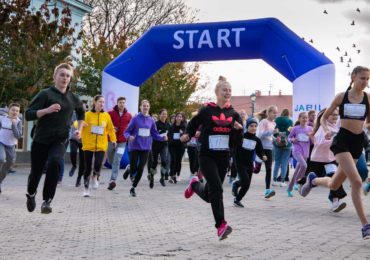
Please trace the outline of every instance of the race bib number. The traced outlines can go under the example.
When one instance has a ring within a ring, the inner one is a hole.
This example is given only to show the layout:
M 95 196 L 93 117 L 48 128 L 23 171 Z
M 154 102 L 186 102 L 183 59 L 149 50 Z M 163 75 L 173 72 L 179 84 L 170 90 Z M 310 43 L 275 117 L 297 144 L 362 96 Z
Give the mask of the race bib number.
M 1 122 L 2 124 L 2 128 L 11 129 L 12 129 L 12 122 L 8 119 L 9 120 L 5 120 Z
M 366 107 L 364 104 L 352 104 L 346 103 L 348 104 L 344 104 L 344 116 L 347 116 L 357 118 L 363 117 L 365 115 Z
M 337 169 L 337 165 L 333 164 L 327 164 L 323 167 L 325 167 L 325 170 L 326 174 L 334 173 Z
M 104 127 L 100 126 L 92 126 L 91 129 L 91 133 L 94 134 L 99 135 L 103 135 L 104 131 Z
M 228 150 L 229 148 L 229 136 L 227 135 L 210 135 L 209 138 L 209 149 L 214 150 Z
M 298 141 L 303 142 L 309 142 L 309 136 L 305 134 L 301 133 L 302 134 L 298 134 Z
M 179 140 L 180 138 L 180 133 L 174 133 L 173 136 L 174 141 L 175 140 Z
M 242 147 L 247 150 L 254 150 L 256 146 L 256 141 L 248 139 L 243 139 L 243 142 Z
M 124 147 L 121 147 L 117 148 L 117 149 L 116 153 L 120 155 L 123 155 L 125 151 L 125 148 Z
M 139 128 L 138 135 L 141 137 L 149 137 L 150 135 L 150 129 L 146 128 Z

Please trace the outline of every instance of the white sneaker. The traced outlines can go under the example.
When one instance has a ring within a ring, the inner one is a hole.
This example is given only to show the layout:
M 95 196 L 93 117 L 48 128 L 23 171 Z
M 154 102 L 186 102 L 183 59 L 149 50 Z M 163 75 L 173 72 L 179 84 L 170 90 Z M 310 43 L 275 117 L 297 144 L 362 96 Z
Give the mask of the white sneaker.
M 280 185 L 280 187 L 287 187 L 287 184 L 285 182 L 281 182 Z
M 93 189 L 98 189 L 99 185 L 98 177 L 95 175 L 93 178 L 92 185 Z
M 83 195 L 83 197 L 90 197 L 90 192 L 89 188 L 84 188 Z
M 275 181 L 273 181 L 272 184 L 272 186 L 279 186 L 279 182 Z
M 331 208 L 332 212 L 338 213 L 339 212 L 345 208 L 346 207 L 346 203 L 338 200 L 338 201 L 333 202 Z

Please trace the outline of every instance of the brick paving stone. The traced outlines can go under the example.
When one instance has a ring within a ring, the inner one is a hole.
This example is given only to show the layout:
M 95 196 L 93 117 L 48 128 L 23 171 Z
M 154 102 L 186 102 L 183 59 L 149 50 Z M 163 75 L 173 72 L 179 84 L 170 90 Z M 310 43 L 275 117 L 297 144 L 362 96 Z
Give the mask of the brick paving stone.
M 106 190 L 111 172 L 105 168 L 102 172 L 99 190 L 92 190 L 90 198 L 82 198 L 82 188 L 74 188 L 75 178 L 67 176 L 71 165 L 65 165 L 66 172 L 62 185 L 58 186 L 56 196 L 52 204 L 53 213 L 48 215 L 40 214 L 42 186 L 40 184 L 36 210 L 32 213 L 27 212 L 25 205 L 26 184 L 29 167 L 25 166 L 17 169 L 17 173 L 8 175 L 2 186 L 3 192 L 0 196 L 0 233 L 0 259 L 170 259 L 331 259 L 370 259 L 370 242 L 361 240 L 360 225 L 349 195 L 346 199 L 348 208 L 337 214 L 330 212 L 327 200 L 327 189 L 317 188 L 305 199 L 295 192 L 293 198 L 288 198 L 284 188 L 274 187 L 277 193 L 275 197 L 268 200 L 263 199 L 264 185 L 264 172 L 254 176 L 251 188 L 244 200 L 245 209 L 234 208 L 230 185 L 225 180 L 224 189 L 224 197 L 226 220 L 235 229 L 227 240 L 219 242 L 217 238 L 210 206 L 195 195 L 189 200 L 183 199 L 183 192 L 187 184 L 186 177 L 189 176 L 188 164 L 183 164 L 183 180 L 176 185 L 168 183 L 166 187 L 161 186 L 157 174 L 154 189 L 150 189 L 145 173 L 137 189 L 137 198 L 129 197 L 130 181 L 123 181 L 121 170 L 115 191 Z M 363 197 L 367 206 L 369 198 Z M 348 183 L 344 188 L 349 191 Z

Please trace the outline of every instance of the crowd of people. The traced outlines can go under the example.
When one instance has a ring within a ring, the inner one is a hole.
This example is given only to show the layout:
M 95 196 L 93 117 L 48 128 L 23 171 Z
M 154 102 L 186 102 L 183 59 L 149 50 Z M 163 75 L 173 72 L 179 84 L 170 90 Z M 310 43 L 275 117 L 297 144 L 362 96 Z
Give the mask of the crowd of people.
M 25 120 L 36 121 L 32 134 L 31 159 L 31 169 L 28 179 L 26 203 L 29 212 L 35 211 L 37 190 L 43 172 L 45 176 L 41 212 L 47 214 L 52 212 L 51 203 L 55 195 L 58 182 L 62 181 L 66 148 L 69 144 L 72 167 L 68 173 L 71 177 L 78 171 L 75 186 L 80 187 L 83 176 L 83 197 L 91 197 L 91 189 L 98 189 L 101 169 L 106 158 L 112 168 L 108 191 L 116 188 L 122 157 L 128 148 L 129 163 L 123 174 L 123 179 L 131 179 L 130 197 L 137 197 L 136 190 L 147 164 L 149 187 L 153 188 L 160 157 L 160 184 L 165 187 L 167 182 L 175 185 L 180 180 L 183 157 L 187 150 L 191 175 L 189 183 L 184 193 L 186 200 L 196 194 L 211 206 L 219 239 L 224 240 L 233 230 L 225 218 L 223 199 L 223 182 L 229 176 L 235 207 L 243 208 L 242 199 L 247 195 L 254 174 L 259 174 L 261 165 L 265 164 L 265 199 L 272 199 L 277 191 L 275 187 L 281 187 L 288 197 L 293 197 L 295 189 L 305 198 L 315 186 L 328 186 L 331 211 L 338 213 L 345 208 L 347 203 L 342 200 L 347 196 L 342 184 L 348 178 L 351 185 L 351 197 L 362 226 L 362 237 L 370 240 L 370 228 L 361 198 L 361 193 L 369 193 L 370 187 L 365 155 L 369 142 L 366 134 L 370 128 L 369 97 L 364 91 L 368 84 L 370 72 L 368 68 L 359 66 L 352 72 L 350 85 L 346 92 L 337 94 L 330 106 L 317 113 L 313 110 L 299 113 L 296 123 L 291 120 L 289 110 L 284 108 L 279 115 L 279 108 L 273 104 L 250 118 L 244 110 L 237 112 L 230 104 L 232 88 L 229 82 L 221 76 L 215 88 L 216 101 L 205 104 L 187 120 L 184 114 L 179 112 L 168 118 L 168 110 L 160 110 L 157 117 L 151 116 L 149 100 L 141 100 L 140 112 L 133 116 L 125 107 L 126 97 L 118 97 L 114 109 L 104 112 L 104 96 L 98 95 L 93 98 L 91 109 L 70 90 L 69 85 L 74 69 L 68 64 L 63 63 L 56 67 L 53 76 L 55 85 L 40 91 L 31 102 L 25 112 Z M 17 140 L 22 137 L 22 123 L 19 117 L 20 105 L 12 102 L 9 106 L 8 115 L 0 117 L 0 186 L 14 162 Z M 289 174 L 290 163 L 295 167 L 293 174 Z

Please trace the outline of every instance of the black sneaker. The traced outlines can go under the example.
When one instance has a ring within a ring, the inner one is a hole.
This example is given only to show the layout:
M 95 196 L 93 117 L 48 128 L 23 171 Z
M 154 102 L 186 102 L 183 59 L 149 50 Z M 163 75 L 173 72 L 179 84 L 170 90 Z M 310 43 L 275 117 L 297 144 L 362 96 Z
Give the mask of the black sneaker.
M 115 181 L 111 181 L 109 184 L 108 188 L 106 189 L 110 190 L 113 190 L 116 186 L 116 185 Z
M 51 201 L 50 199 L 48 200 L 43 202 L 41 206 L 41 213 L 44 214 L 48 214 L 52 212 L 52 209 L 50 205 Z
M 167 175 L 166 173 L 164 179 L 167 180 L 169 179 L 168 173 Z
M 239 201 L 235 199 L 234 200 L 234 206 L 242 208 L 244 208 L 244 205 Z
M 123 179 L 126 180 L 128 177 L 130 173 L 130 167 L 131 166 L 127 165 L 123 175 Z
M 160 179 L 160 183 L 164 188 L 166 186 L 165 181 L 163 177 L 163 175 Z
M 76 168 L 77 167 L 72 167 L 69 173 L 69 176 L 72 177 L 74 175 Z
M 133 186 L 130 190 L 130 194 L 132 197 L 136 197 L 136 194 L 135 189 Z
M 177 184 L 177 180 L 176 177 L 173 177 L 173 180 L 174 184 Z
M 81 176 L 77 177 L 75 187 L 80 187 L 81 185 L 81 177 L 79 177 Z
M 29 212 L 33 212 L 35 210 L 36 204 L 36 203 L 35 199 L 36 193 L 32 196 L 28 194 L 26 194 L 27 199 L 26 206 L 27 204 L 27 208 Z
M 233 181 L 232 186 L 232 194 L 235 198 L 237 196 L 238 192 L 238 188 L 239 188 L 237 184 L 237 181 Z
M 148 175 L 149 183 L 149 187 L 152 189 L 154 186 L 154 178 L 153 174 L 149 173 Z

